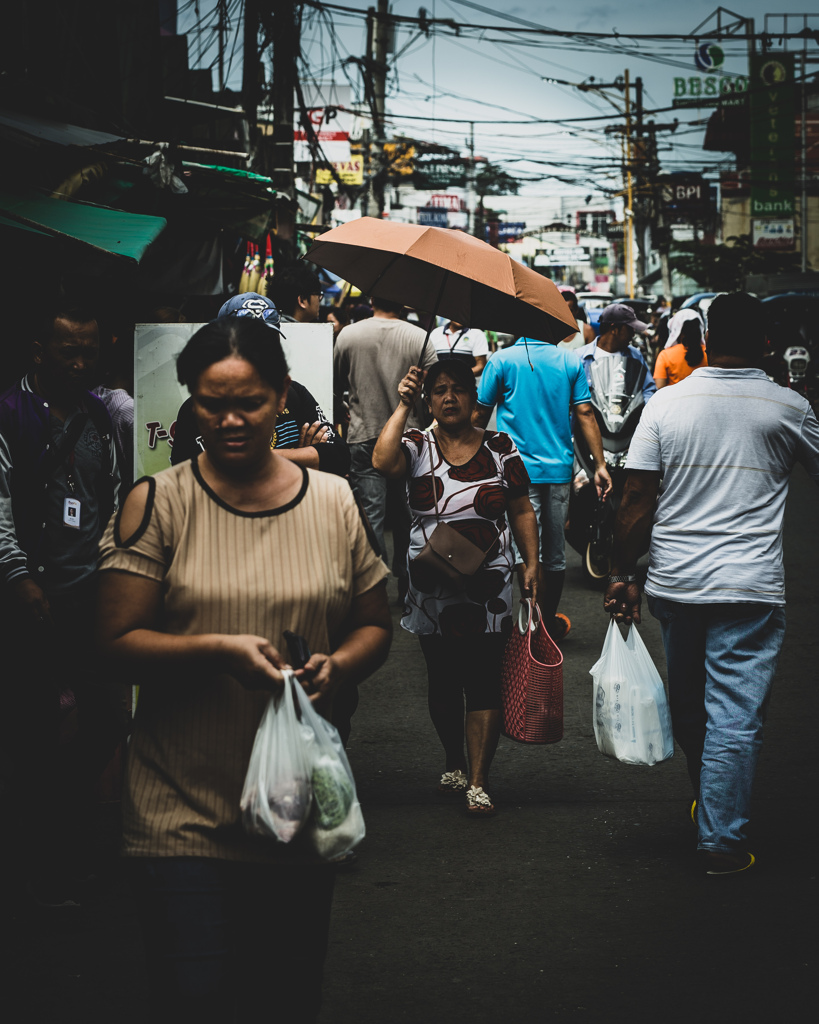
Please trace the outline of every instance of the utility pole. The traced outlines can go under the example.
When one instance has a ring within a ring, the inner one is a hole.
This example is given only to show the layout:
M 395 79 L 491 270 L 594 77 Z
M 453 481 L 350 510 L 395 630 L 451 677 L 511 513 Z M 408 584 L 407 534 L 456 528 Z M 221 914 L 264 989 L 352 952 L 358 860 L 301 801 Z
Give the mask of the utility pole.
M 469 162 L 467 176 L 467 204 L 468 220 L 467 229 L 468 233 L 474 235 L 476 227 L 475 205 L 476 193 L 476 176 L 475 159 L 474 136 L 474 122 L 469 122 L 470 131 L 468 144 L 469 152 Z
M 277 192 L 293 199 L 295 194 L 294 177 L 294 95 L 297 77 L 297 61 L 299 46 L 296 18 L 296 4 L 292 2 L 273 4 L 273 78 L 271 94 L 274 126 L 273 165 L 270 174 Z M 251 12 L 257 12 L 258 0 L 245 0 L 246 23 Z M 254 44 L 256 30 L 252 28 Z M 253 72 L 258 77 L 258 66 Z
M 226 0 L 217 0 L 217 6 L 218 18 L 217 23 L 218 45 L 218 73 L 219 89 L 220 93 L 224 92 L 225 86 L 225 63 L 224 59 L 225 55 L 226 19 Z
M 371 60 L 374 114 L 373 129 L 375 148 L 375 168 L 373 198 L 378 216 L 382 215 L 385 207 L 384 190 L 384 182 L 382 176 L 385 129 L 384 125 L 385 109 L 386 81 L 388 68 L 387 61 L 387 54 L 389 27 L 389 7 L 388 0 L 378 0 L 378 9 L 377 14 L 372 7 L 368 12 L 368 29 L 372 34 L 372 49 L 367 53 Z M 371 21 L 374 27 L 369 29 Z
M 634 231 L 633 190 L 631 150 L 631 115 L 629 69 L 625 70 L 625 112 L 626 122 L 625 141 L 626 193 L 625 226 L 625 252 L 626 290 L 629 298 L 634 298 L 633 235 Z
M 801 111 L 801 169 L 802 173 L 800 213 L 800 232 L 801 270 L 802 274 L 807 274 L 808 226 L 807 184 L 807 53 L 805 49 L 802 56 Z

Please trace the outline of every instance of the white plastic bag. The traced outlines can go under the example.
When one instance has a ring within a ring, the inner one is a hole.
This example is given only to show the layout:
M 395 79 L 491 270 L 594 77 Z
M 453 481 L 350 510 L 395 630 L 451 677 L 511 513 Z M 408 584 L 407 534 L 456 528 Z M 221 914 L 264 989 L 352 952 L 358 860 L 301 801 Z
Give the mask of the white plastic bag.
M 307 828 L 307 838 L 314 850 L 324 859 L 333 859 L 350 851 L 364 839 L 366 830 L 352 772 L 337 729 L 317 713 L 304 690 L 298 687 L 298 699 L 303 723 L 311 728 L 313 733 L 311 783 L 313 795 L 313 810 Z
M 593 722 L 598 748 L 603 753 L 626 763 L 652 765 L 673 756 L 673 739 L 670 714 L 662 681 L 640 636 L 632 623 L 625 641 L 615 621 L 611 619 L 600 658 L 590 671 L 594 688 Z
M 285 672 L 283 690 L 271 696 L 258 728 L 251 754 L 240 803 L 244 828 L 248 833 L 270 836 L 284 843 L 290 842 L 307 822 L 312 806 L 312 775 L 315 749 L 315 735 L 312 727 L 297 717 L 295 703 L 302 688 L 291 672 Z

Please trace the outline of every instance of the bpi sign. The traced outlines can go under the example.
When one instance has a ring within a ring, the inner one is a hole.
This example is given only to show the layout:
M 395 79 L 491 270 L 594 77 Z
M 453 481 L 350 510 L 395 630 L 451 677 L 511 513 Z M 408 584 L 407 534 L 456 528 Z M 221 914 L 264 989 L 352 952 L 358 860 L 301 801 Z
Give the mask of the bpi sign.
M 683 179 L 671 180 L 662 183 L 662 201 L 670 209 L 683 212 L 708 205 L 710 198 L 710 184 L 701 177 L 695 176 L 688 176 Z

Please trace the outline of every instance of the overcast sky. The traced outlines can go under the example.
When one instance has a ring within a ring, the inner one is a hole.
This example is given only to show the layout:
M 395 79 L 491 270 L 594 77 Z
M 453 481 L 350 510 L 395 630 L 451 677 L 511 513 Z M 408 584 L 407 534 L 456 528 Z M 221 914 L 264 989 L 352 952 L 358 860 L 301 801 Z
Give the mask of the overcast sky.
M 573 84 L 589 81 L 611 83 L 628 68 L 632 82 L 639 75 L 644 83 L 644 107 L 659 124 L 679 119 L 677 132 L 663 132 L 660 156 L 665 170 L 699 170 L 731 166 L 732 155 L 702 152 L 703 126 L 710 109 L 670 111 L 675 78 L 702 75 L 694 64 L 695 48 L 693 42 L 634 40 L 628 33 L 691 33 L 717 9 L 714 0 L 655 0 L 626 5 L 582 0 L 559 4 L 523 0 L 494 14 L 500 5 L 489 0 L 424 0 L 428 16 L 487 27 L 483 34 L 465 29 L 460 38 L 443 29 L 424 35 L 414 26 L 399 26 L 388 81 L 388 130 L 464 149 L 469 126 L 442 119 L 475 120 L 475 151 L 527 180 L 522 193 L 534 200 L 539 196 L 596 192 L 598 185 L 613 187 L 620 179 L 617 136 L 603 132 L 604 125 L 622 122 L 615 109 L 600 93 L 584 92 L 572 86 L 543 81 L 544 76 Z M 360 16 L 335 12 L 327 16 L 305 6 L 302 41 L 305 76 L 319 82 L 353 83 L 355 99 L 363 100 L 360 70 L 344 60 L 364 54 L 365 24 Z M 550 38 L 523 33 L 492 33 L 492 26 L 523 28 L 520 21 L 566 31 L 612 33 L 612 38 L 595 42 Z M 773 9 L 772 0 L 737 0 L 730 10 L 754 20 L 757 32 L 765 29 L 765 14 Z M 726 55 L 725 72 L 739 74 L 747 72 L 747 45 L 740 40 L 721 43 Z M 392 0 L 393 14 L 418 17 L 419 0 Z M 340 0 L 341 5 L 364 12 L 378 0 Z M 559 124 L 539 125 L 519 123 L 536 118 L 560 120 Z M 622 107 L 623 91 L 609 90 L 605 95 Z M 613 115 L 612 120 L 572 121 L 597 114 Z M 769 31 L 783 30 L 781 15 L 768 23 Z M 799 21 L 788 23 L 791 32 L 803 27 Z M 819 15 L 813 14 L 810 25 L 819 29 Z M 233 82 L 241 59 L 237 56 L 233 66 Z M 186 29 L 185 14 L 181 15 L 180 32 Z M 714 18 L 702 31 L 717 27 Z M 209 5 L 202 0 L 198 7 L 203 13 Z M 478 123 L 497 119 L 507 123 Z

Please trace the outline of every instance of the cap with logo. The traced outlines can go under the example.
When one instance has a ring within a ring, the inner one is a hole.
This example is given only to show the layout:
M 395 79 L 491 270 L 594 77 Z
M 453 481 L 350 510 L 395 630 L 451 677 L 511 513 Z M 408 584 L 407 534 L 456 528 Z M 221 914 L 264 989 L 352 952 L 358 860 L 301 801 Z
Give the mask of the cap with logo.
M 625 325 L 630 327 L 637 333 L 641 334 L 648 330 L 649 325 L 639 320 L 631 307 L 621 303 L 612 303 L 604 308 L 600 314 L 599 321 L 601 326 L 607 324 L 615 326 Z
M 248 292 L 234 296 L 223 304 L 219 311 L 217 319 L 225 317 L 248 317 L 260 320 L 283 336 L 280 324 L 280 314 L 275 304 L 268 298 L 257 293 Z

